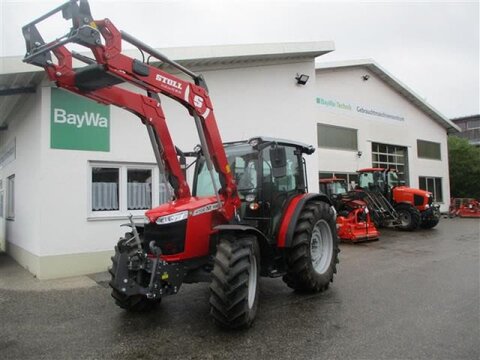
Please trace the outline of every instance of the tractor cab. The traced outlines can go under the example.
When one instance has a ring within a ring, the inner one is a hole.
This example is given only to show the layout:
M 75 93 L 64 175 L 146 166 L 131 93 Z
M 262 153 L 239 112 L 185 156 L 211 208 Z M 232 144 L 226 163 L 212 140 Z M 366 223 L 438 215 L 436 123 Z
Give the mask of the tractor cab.
M 330 178 L 320 179 L 320 191 L 325 194 L 329 197 L 336 208 L 337 208 L 338 203 L 343 197 L 347 195 L 348 191 L 348 186 L 345 180 L 340 178 L 332 177 L 334 178 Z
M 368 168 L 366 169 L 362 169 L 358 171 L 359 175 L 359 187 L 365 190 L 376 191 L 381 192 L 386 198 L 391 199 L 392 197 L 392 188 L 399 186 L 404 185 L 404 181 L 399 180 L 398 172 L 394 169 L 372 168 Z
M 241 204 L 239 215 L 241 223 L 256 227 L 273 240 L 285 208 L 285 207 L 294 196 L 308 192 L 305 162 L 302 156 L 304 154 L 312 154 L 315 149 L 311 146 L 304 144 L 285 140 L 262 137 L 257 137 L 249 140 L 229 143 L 225 143 L 224 146 L 230 168 L 234 176 Z M 199 154 L 194 177 L 193 196 L 205 196 L 214 195 L 214 187 L 208 170 L 203 155 Z M 215 173 L 215 181 L 220 188 L 219 176 Z

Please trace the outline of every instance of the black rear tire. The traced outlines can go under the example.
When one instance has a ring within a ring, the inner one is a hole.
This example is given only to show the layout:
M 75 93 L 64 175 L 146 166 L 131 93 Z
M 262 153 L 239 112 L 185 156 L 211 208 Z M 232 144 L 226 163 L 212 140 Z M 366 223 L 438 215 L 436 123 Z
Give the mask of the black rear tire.
M 395 206 L 395 208 L 400 218 L 401 224 L 397 226 L 398 229 L 406 231 L 412 231 L 416 230 L 419 226 L 421 222 L 421 217 L 420 213 L 418 209 L 412 205 L 407 203 L 401 203 Z
M 252 325 L 256 315 L 258 304 L 258 282 L 260 271 L 260 252 L 256 237 L 248 234 L 225 234 L 220 237 L 214 262 L 214 267 L 211 274 L 212 280 L 210 287 L 210 303 L 211 309 L 210 313 L 215 323 L 221 327 L 232 329 L 248 328 Z
M 152 310 L 161 302 L 161 299 L 152 300 L 143 295 L 138 295 L 128 296 L 112 286 L 113 283 L 115 283 L 115 279 L 116 269 L 118 265 L 118 260 L 122 246 L 117 245 L 115 248 L 115 253 L 113 257 L 111 257 L 112 263 L 112 267 L 108 269 L 111 276 L 111 280 L 109 284 L 112 289 L 111 295 L 114 299 L 116 305 L 125 310 L 131 312 L 144 312 Z M 119 244 L 123 244 L 126 241 L 133 237 L 133 233 L 126 233 L 124 238 L 119 239 Z M 144 273 L 147 275 L 149 273 Z
M 337 271 L 336 266 L 339 262 L 338 257 L 339 250 L 335 214 L 328 203 L 318 201 L 311 201 L 306 204 L 301 212 L 295 227 L 293 242 L 291 248 L 287 250 L 286 257 L 288 269 L 286 274 L 283 278 L 284 282 L 290 287 L 298 291 L 319 292 L 328 289 L 330 282 L 333 282 L 334 275 Z M 313 242 L 317 242 L 316 238 L 321 238 L 321 242 L 329 243 L 328 251 L 324 251 L 322 255 L 326 257 L 320 272 L 316 270 L 314 263 L 315 259 L 316 251 L 312 249 Z M 320 237 L 316 229 L 319 225 L 322 229 Z M 314 258 L 311 257 L 314 252 Z

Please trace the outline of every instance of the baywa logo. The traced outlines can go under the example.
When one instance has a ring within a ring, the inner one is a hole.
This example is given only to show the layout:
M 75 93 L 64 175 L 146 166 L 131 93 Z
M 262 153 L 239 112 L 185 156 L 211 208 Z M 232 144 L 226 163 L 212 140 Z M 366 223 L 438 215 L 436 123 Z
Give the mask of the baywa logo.
M 100 115 L 99 113 L 89 112 L 86 111 L 81 114 L 69 113 L 65 110 L 60 108 L 54 108 L 54 123 L 59 124 L 65 124 L 74 126 L 77 128 L 81 128 L 85 126 L 89 127 L 93 127 L 108 128 L 108 119 Z

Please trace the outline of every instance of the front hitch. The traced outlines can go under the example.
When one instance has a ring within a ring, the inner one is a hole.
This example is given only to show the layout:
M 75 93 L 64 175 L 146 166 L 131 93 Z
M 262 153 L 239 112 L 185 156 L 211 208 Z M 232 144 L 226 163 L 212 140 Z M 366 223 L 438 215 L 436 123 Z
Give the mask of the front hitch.
M 123 238 L 115 248 L 115 253 L 113 261 L 116 265 L 113 270 L 112 279 L 110 286 L 126 296 L 142 295 L 150 299 L 158 299 L 166 295 L 176 294 L 179 290 L 187 270 L 181 263 L 169 263 L 162 260 L 160 248 L 151 243 L 150 248 L 152 253 L 148 254 L 142 250 L 138 250 L 135 243 L 129 243 Z
M 438 204 L 432 204 L 429 208 L 422 212 L 421 213 L 421 217 L 422 221 L 427 220 L 436 220 L 440 219 L 441 215 L 440 209 L 440 205 Z

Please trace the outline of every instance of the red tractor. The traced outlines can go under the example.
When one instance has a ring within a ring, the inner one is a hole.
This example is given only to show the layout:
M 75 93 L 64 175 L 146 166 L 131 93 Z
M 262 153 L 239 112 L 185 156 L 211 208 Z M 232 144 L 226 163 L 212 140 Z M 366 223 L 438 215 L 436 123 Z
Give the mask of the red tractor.
M 320 190 L 329 197 L 334 205 L 337 212 L 337 235 L 342 240 L 356 243 L 366 241 L 378 240 L 380 235 L 371 219 L 366 202 L 358 199 L 355 192 L 349 191 L 345 180 L 338 178 L 320 179 Z
M 49 78 L 59 87 L 101 103 L 120 107 L 138 116 L 147 129 L 159 168 L 165 174 L 173 193 L 171 201 L 146 212 L 145 224 L 131 224 L 131 230 L 118 243 L 112 258 L 111 279 L 112 295 L 117 305 L 124 309 L 134 311 L 151 309 L 166 295 L 176 294 L 183 283 L 209 282 L 211 315 L 216 323 L 227 328 L 246 328 L 253 323 L 257 311 L 259 276 L 282 277 L 288 286 L 299 291 L 319 292 L 327 289 L 336 271 L 339 250 L 335 221 L 335 211 L 326 195 L 308 192 L 304 156 L 315 152 L 312 146 L 280 139 L 257 137 L 249 140 L 223 144 L 217 127 L 212 104 L 204 78 L 169 59 L 159 52 L 124 32 L 119 32 L 109 19 L 93 20 L 87 0 L 72 0 L 23 27 L 27 50 L 24 61 L 44 68 Z M 168 130 L 158 94 L 168 96 L 185 107 L 194 120 L 201 144 L 194 152 L 184 153 L 174 146 Z M 47 43 L 40 36 L 36 24 L 61 11 L 64 18 L 72 20 L 72 28 L 64 37 Z M 147 62 L 122 55 L 122 41 L 129 42 L 154 61 L 165 63 L 191 78 L 190 82 L 166 72 Z M 187 182 L 183 166 L 187 156 L 194 157 L 195 173 L 192 189 Z M 71 52 L 66 46 L 69 42 L 89 48 L 94 57 L 88 57 Z M 72 57 L 85 63 L 82 68 L 72 68 Z M 141 92 L 132 92 L 132 86 Z M 129 82 L 130 87 L 120 86 Z
M 377 225 L 381 226 L 391 224 L 403 230 L 412 231 L 419 227 L 427 229 L 435 227 L 438 223 L 440 219 L 439 205 L 433 203 L 433 194 L 427 191 L 408 187 L 399 178 L 396 169 L 371 168 L 359 170 L 359 188 L 365 192 L 365 197 L 373 214 L 373 218 Z

